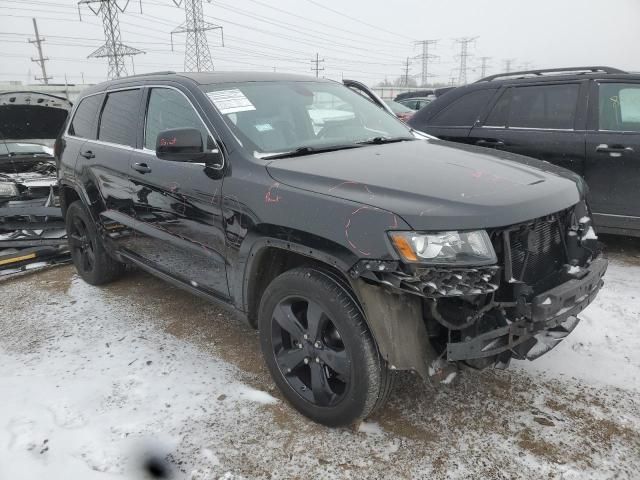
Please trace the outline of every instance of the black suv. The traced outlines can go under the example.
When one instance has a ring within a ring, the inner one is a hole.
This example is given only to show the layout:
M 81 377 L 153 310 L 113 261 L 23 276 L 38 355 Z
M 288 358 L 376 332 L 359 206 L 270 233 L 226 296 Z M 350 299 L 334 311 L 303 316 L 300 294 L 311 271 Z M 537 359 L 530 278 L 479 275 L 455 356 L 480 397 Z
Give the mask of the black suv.
M 82 94 L 56 147 L 59 165 L 60 193 L 74 263 L 81 277 L 95 286 L 116 279 L 128 262 L 241 314 L 250 325 L 259 329 L 265 361 L 283 395 L 302 413 L 326 425 L 345 425 L 365 417 L 386 400 L 395 370 L 415 370 L 425 379 L 450 381 L 462 363 L 478 368 L 494 365 L 505 368 L 511 358 L 532 359 L 552 348 L 577 325 L 577 314 L 591 302 L 601 286 L 607 263 L 599 251 L 580 177 L 559 167 L 528 158 L 424 138 L 373 103 L 340 83 L 300 76 L 248 73 L 168 73 L 124 78 L 99 85 Z
M 640 236 L 640 203 L 637 190 L 640 183 L 640 74 L 631 74 L 608 67 L 579 67 L 525 71 L 490 76 L 469 85 L 455 89 L 428 105 L 412 117 L 409 123 L 412 127 L 443 139 L 489 147 L 542 159 L 572 170 L 585 178 L 590 188 L 588 199 L 594 213 L 594 220 L 600 232 Z

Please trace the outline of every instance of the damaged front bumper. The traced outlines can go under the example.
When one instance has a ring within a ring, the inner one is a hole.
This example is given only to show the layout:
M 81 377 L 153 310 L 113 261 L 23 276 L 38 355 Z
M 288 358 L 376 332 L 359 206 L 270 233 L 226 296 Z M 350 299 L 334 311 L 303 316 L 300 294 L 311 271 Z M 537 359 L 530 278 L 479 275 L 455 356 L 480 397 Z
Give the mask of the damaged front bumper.
M 588 268 L 582 269 L 580 278 L 575 278 L 535 296 L 529 304 L 523 305 L 530 313 L 507 325 L 458 342 L 448 342 L 446 350 L 448 361 L 456 361 L 492 357 L 508 352 L 518 358 L 535 359 L 553 348 L 573 330 L 579 321 L 577 315 L 591 303 L 603 284 L 602 278 L 609 262 L 601 256 L 591 262 Z

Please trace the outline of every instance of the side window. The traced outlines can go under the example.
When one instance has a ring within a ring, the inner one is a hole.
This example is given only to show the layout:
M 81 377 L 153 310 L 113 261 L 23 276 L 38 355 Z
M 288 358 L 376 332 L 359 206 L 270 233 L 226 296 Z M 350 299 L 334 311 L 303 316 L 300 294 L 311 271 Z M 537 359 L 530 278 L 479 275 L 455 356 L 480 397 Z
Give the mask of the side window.
M 604 83 L 599 85 L 599 129 L 603 130 L 640 132 L 640 85 L 634 84 L 610 83 Z
M 470 127 L 474 125 L 489 101 L 495 93 L 496 89 L 483 89 L 466 94 L 438 113 L 430 123 L 435 126 L 457 126 Z
M 209 140 L 208 132 L 205 126 L 198 116 L 190 102 L 185 98 L 183 94 L 175 90 L 166 88 L 153 88 L 149 96 L 145 126 L 144 147 L 151 150 L 155 150 L 157 137 L 160 132 L 168 129 L 185 128 L 194 128 L 200 130 L 203 138 L 203 145 L 208 148 L 212 148 L 212 141 Z
M 512 89 L 511 88 L 504 91 L 504 92 L 494 106 L 484 123 L 485 126 L 490 127 L 506 127 L 509 113 L 509 107 L 511 100 Z
M 72 121 L 69 127 L 69 134 L 75 136 L 83 138 L 94 139 L 95 135 L 94 125 L 96 114 L 102 99 L 102 95 L 98 94 L 82 99 L 76 110 Z
M 508 127 L 561 129 L 573 129 L 579 90 L 579 84 L 565 84 L 561 85 L 551 85 L 516 87 L 512 89 L 508 123 Z
M 138 124 L 137 119 L 138 113 L 140 89 L 133 89 L 108 93 L 102 111 L 99 125 L 98 140 L 132 147 L 135 146 L 135 141 Z

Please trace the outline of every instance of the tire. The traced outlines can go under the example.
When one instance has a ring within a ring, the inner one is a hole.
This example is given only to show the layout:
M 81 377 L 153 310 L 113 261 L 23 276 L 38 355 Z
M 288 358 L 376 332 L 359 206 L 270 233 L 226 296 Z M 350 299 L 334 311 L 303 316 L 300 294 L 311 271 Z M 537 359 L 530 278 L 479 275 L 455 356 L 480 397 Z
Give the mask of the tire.
M 92 285 L 102 285 L 113 281 L 122 275 L 126 266 L 112 258 L 105 249 L 93 221 L 82 203 L 78 200 L 69 205 L 65 220 L 70 251 L 73 262 L 80 277 L 86 282 Z
M 384 404 L 392 387 L 392 373 L 380 355 L 360 310 L 347 289 L 328 274 L 312 268 L 296 268 L 280 275 L 269 284 L 261 298 L 258 322 L 262 352 L 273 379 L 285 398 L 302 414 L 319 423 L 332 427 L 350 425 L 369 416 Z

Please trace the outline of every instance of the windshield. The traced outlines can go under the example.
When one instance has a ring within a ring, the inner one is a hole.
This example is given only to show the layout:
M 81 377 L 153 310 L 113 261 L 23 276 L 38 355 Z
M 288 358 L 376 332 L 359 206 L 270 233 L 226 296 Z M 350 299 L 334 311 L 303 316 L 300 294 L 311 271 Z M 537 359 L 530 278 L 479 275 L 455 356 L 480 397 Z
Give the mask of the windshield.
M 206 86 L 205 91 L 241 144 L 255 156 L 264 157 L 270 154 L 294 151 L 302 148 L 320 150 L 338 146 L 347 148 L 376 138 L 395 139 L 400 138 L 413 139 L 409 128 L 370 101 L 341 84 L 325 82 L 253 82 Z
M 44 145 L 19 142 L 0 142 L 0 156 L 15 155 L 46 155 L 53 156 L 53 149 Z
M 408 113 L 413 113 L 413 110 L 412 110 L 408 107 L 400 103 L 390 100 L 385 100 L 385 103 L 391 108 L 393 112 L 397 114 Z

